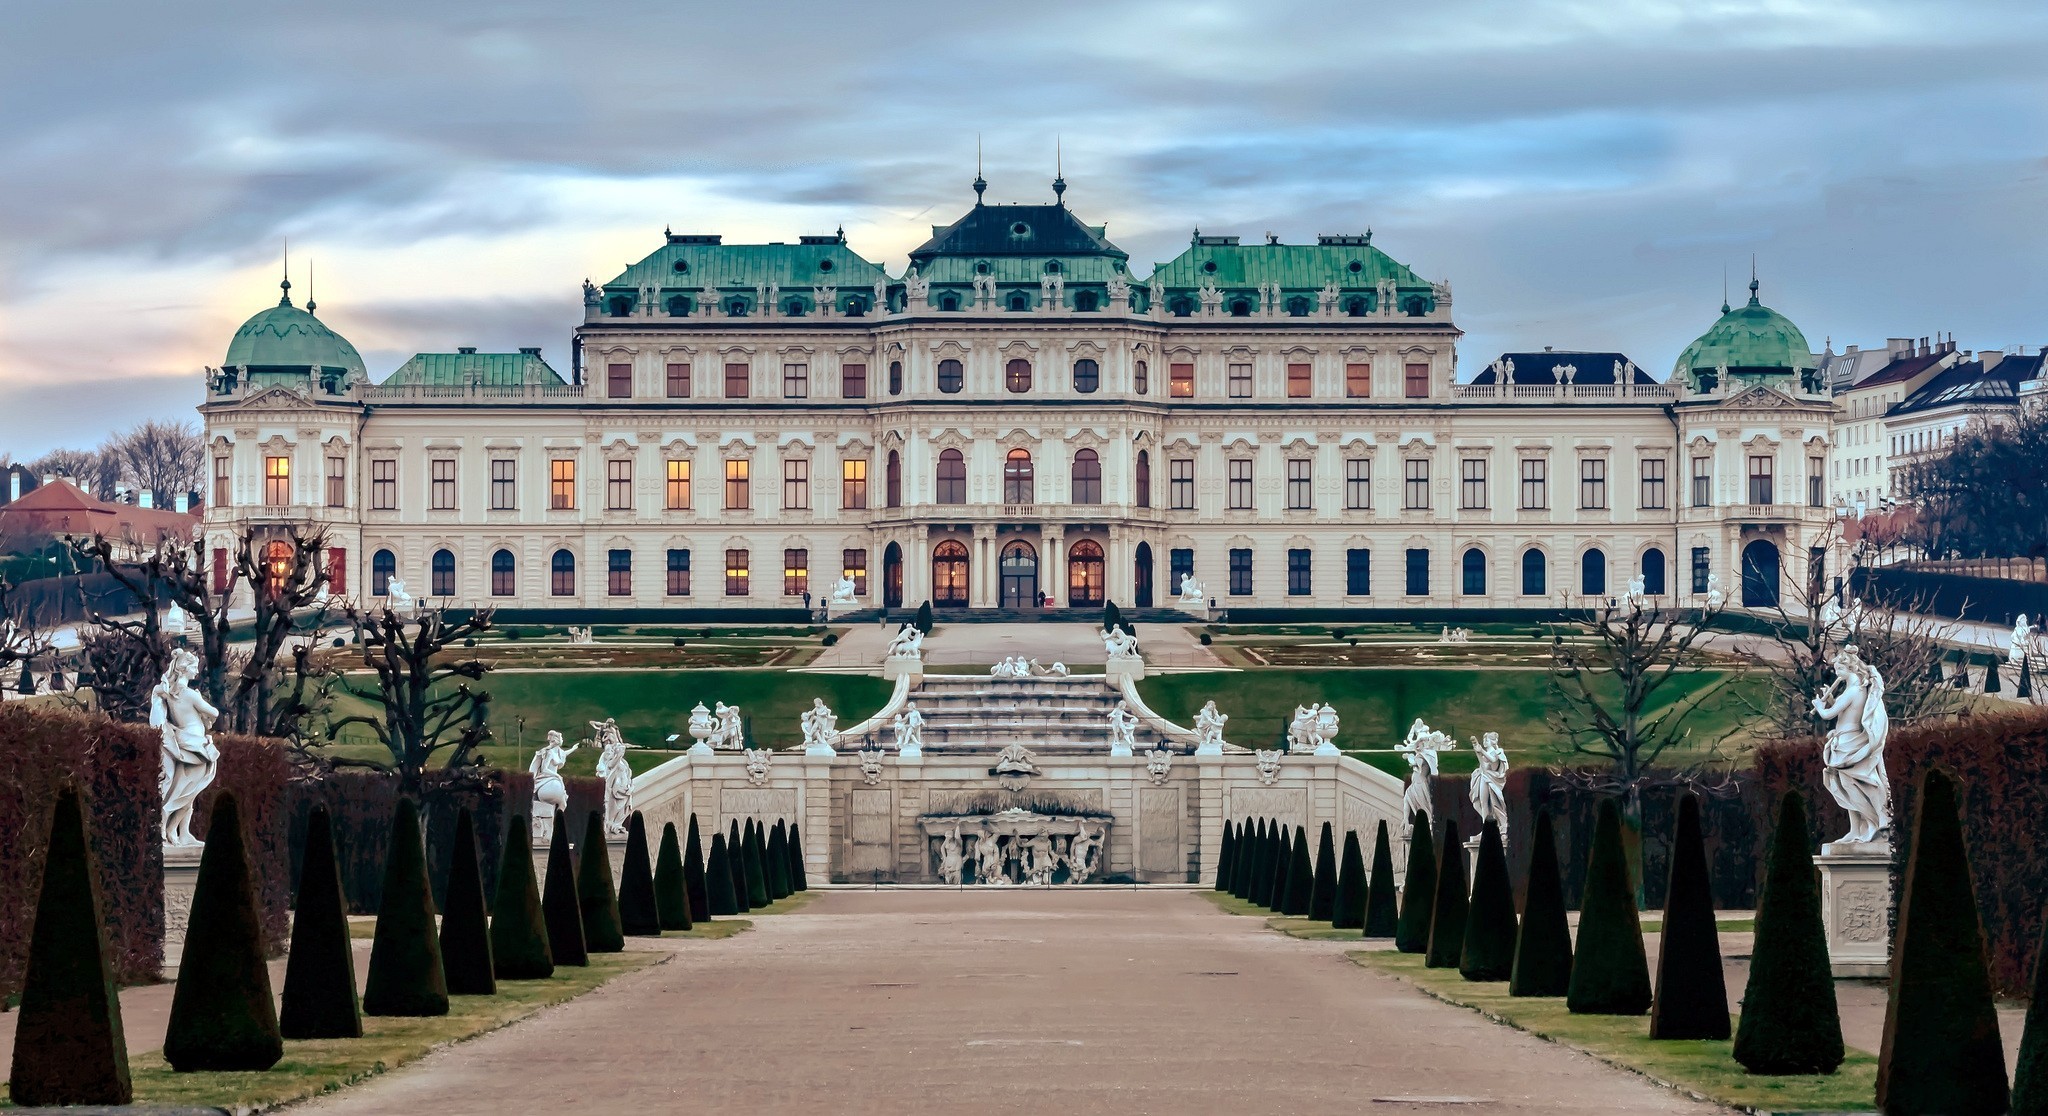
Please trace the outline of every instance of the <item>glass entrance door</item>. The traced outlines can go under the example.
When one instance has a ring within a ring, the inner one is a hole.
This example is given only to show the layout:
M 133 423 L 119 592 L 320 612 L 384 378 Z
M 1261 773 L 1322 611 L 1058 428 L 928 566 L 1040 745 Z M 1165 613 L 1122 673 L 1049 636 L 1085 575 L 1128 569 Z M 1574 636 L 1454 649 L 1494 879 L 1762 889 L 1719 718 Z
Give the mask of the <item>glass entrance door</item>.
M 1038 580 L 1038 556 L 1032 545 L 1022 540 L 1013 540 L 1002 549 L 1000 561 L 1000 607 L 1008 609 L 1031 608 L 1037 606 Z
M 966 607 L 969 602 L 969 557 L 967 547 L 957 540 L 947 540 L 938 544 L 933 553 L 932 565 L 933 603 L 935 607 Z

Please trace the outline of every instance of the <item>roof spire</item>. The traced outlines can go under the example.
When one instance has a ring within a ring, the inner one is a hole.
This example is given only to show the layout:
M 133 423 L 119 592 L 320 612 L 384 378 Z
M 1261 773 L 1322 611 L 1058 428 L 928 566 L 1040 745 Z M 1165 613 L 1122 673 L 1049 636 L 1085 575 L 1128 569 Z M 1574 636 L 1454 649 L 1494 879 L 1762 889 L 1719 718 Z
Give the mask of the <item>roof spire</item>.
M 983 202 L 983 198 L 987 185 L 982 173 L 982 136 L 977 132 L 977 173 L 972 185 L 974 191 L 976 195 L 976 206 L 979 207 Z
M 317 308 L 317 304 L 314 300 L 314 266 L 313 259 L 309 256 L 307 270 L 307 286 L 308 302 L 306 310 L 309 315 L 314 314 Z
M 1066 189 L 1066 185 L 1063 175 L 1063 162 L 1062 139 L 1056 135 L 1056 176 L 1053 182 L 1053 191 L 1056 197 L 1056 204 L 1063 206 L 1063 196 Z
M 288 238 L 285 238 L 283 252 L 283 276 L 280 285 L 281 293 L 279 306 L 288 306 L 292 304 L 289 293 L 291 286 L 289 279 L 289 259 Z
M 1760 306 L 1758 293 L 1760 285 L 1757 278 L 1756 257 L 1753 253 L 1752 260 L 1752 277 L 1749 284 L 1750 297 L 1748 305 L 1753 306 Z
M 1728 270 L 1724 262 L 1723 303 L 1722 302 L 1721 311 L 1724 315 L 1730 312 L 1731 308 L 1729 302 L 1729 285 Z

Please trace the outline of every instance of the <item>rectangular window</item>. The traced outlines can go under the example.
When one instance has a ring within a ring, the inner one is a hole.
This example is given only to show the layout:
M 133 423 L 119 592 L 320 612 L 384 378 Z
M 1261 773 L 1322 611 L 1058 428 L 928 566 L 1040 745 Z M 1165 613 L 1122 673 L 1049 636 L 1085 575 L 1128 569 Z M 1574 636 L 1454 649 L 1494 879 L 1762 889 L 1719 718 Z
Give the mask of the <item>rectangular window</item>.
M 666 460 L 665 495 L 665 505 L 668 510 L 689 510 L 692 505 L 691 472 L 693 463 L 685 459 Z
M 1171 510 L 1193 510 L 1195 506 L 1195 489 L 1194 485 L 1195 463 L 1193 459 L 1169 459 L 1169 505 Z
M 1691 459 L 1691 504 L 1695 507 L 1709 507 L 1712 502 L 1712 486 L 1711 457 L 1694 455 Z
M 1581 470 L 1580 485 L 1580 509 L 1599 510 L 1607 508 L 1607 460 L 1600 458 L 1585 458 L 1580 461 Z
M 750 594 L 749 583 L 750 579 L 749 552 L 744 549 L 728 549 L 725 553 L 725 592 L 727 596 L 745 597 Z
M 1372 375 L 1372 366 L 1368 363 L 1351 363 L 1346 365 L 1346 395 L 1351 398 L 1367 398 L 1371 397 Z
M 371 463 L 371 505 L 373 510 L 395 510 L 397 506 L 397 476 L 398 464 L 396 459 L 375 459 Z
M 842 554 L 842 576 L 853 581 L 856 596 L 865 595 L 868 591 L 868 561 L 866 549 L 845 549 Z
M 1310 510 L 1313 505 L 1313 494 L 1312 459 L 1289 459 L 1287 463 L 1287 505 L 1290 510 Z
M 1288 549 L 1287 562 L 1287 574 L 1288 594 L 1292 596 L 1304 596 L 1312 594 L 1312 560 L 1311 551 L 1306 548 Z
M 1430 506 L 1429 483 L 1429 461 L 1425 459 L 1409 459 L 1404 462 L 1404 509 L 1409 510 L 1428 510 Z
M 630 549 L 612 549 L 608 551 L 607 588 L 608 596 L 626 596 L 632 593 L 632 553 Z
M 783 509 L 788 510 L 808 510 L 811 504 L 810 491 L 809 461 L 805 459 L 790 459 L 783 462 Z
M 1252 593 L 1252 575 L 1253 569 L 1252 552 L 1249 548 L 1228 550 L 1228 575 L 1229 593 L 1234 596 L 1246 596 Z
M 1405 591 L 1407 596 L 1427 596 L 1429 592 L 1429 551 L 1424 548 L 1412 548 L 1405 551 Z
M 230 458 L 226 456 L 215 456 L 213 460 L 212 504 L 217 507 L 226 507 L 232 505 L 232 479 Z
M 1666 459 L 1659 457 L 1641 459 L 1641 507 L 1646 510 L 1662 510 L 1666 508 Z
M 1249 459 L 1231 459 L 1228 463 L 1228 507 L 1232 510 L 1250 510 L 1253 506 L 1253 462 Z
M 1309 398 L 1312 394 L 1312 365 L 1291 363 L 1287 367 L 1287 392 L 1289 398 Z
M 690 560 L 691 552 L 687 549 L 669 549 L 666 553 L 666 594 L 670 596 L 690 596 Z
M 687 363 L 668 363 L 665 367 L 665 393 L 668 398 L 688 398 L 692 395 L 691 366 Z
M 290 459 L 285 456 L 265 456 L 264 461 L 264 504 L 272 506 L 282 506 L 290 503 Z
M 229 591 L 231 584 L 230 570 L 227 549 L 217 547 L 212 550 L 212 571 L 213 591 L 218 594 L 224 594 Z
M 727 510 L 747 510 L 750 506 L 750 462 L 744 459 L 725 460 L 725 506 Z
M 1693 547 L 1691 551 L 1691 573 L 1692 593 L 1697 594 L 1706 594 L 1709 590 L 1711 570 L 1710 547 Z
M 784 549 L 783 596 L 800 597 L 809 590 L 808 549 Z
M 559 458 L 550 460 L 550 510 L 573 510 L 576 506 L 576 460 L 567 458 Z
M 1228 364 L 1228 397 L 1235 399 L 1250 398 L 1252 394 L 1252 365 L 1248 363 Z
M 491 461 L 491 482 L 490 509 L 497 511 L 515 510 L 517 506 L 517 460 L 508 458 L 498 458 Z
M 1371 553 L 1369 549 L 1361 548 L 1353 548 L 1346 551 L 1346 593 L 1350 596 L 1370 596 L 1371 568 Z
M 744 399 L 750 396 L 750 366 L 745 363 L 728 363 L 724 365 L 725 397 L 729 399 Z
M 1194 394 L 1194 365 L 1190 363 L 1171 363 L 1170 368 L 1170 396 L 1174 398 L 1192 398 Z
M 867 395 L 867 365 L 863 363 L 842 365 L 842 397 L 848 399 L 864 399 Z
M 1345 504 L 1346 510 L 1364 510 L 1371 508 L 1371 463 L 1369 459 L 1356 458 L 1346 460 Z
M 1773 468 L 1775 459 L 1769 455 L 1751 455 L 1749 459 L 1749 503 L 1753 505 L 1767 505 L 1775 502 L 1775 490 Z
M 1461 461 L 1461 508 L 1465 510 L 1482 510 L 1488 507 L 1486 470 L 1487 462 L 1482 458 L 1466 458 Z
M 633 366 L 629 363 L 612 363 L 607 365 L 607 396 L 611 398 L 630 398 L 632 394 L 632 376 Z
M 454 510 L 457 505 L 456 482 L 456 460 L 449 458 L 438 458 L 430 460 L 430 505 L 432 510 Z
M 607 460 L 607 510 L 631 510 L 634 504 L 633 491 L 633 462 L 629 459 Z
M 327 461 L 326 486 L 326 504 L 330 507 L 343 507 L 347 501 L 347 458 L 343 456 L 328 456 Z
M 1539 458 L 1525 458 L 1520 460 L 1520 495 L 1519 508 L 1523 510 L 1540 510 L 1547 507 L 1547 461 Z
M 802 399 L 808 396 L 808 365 L 799 363 L 785 363 L 784 368 L 784 397 L 788 399 Z
M 1824 483 L 1825 461 L 1820 457 L 1810 457 L 1808 473 L 1808 503 L 1810 507 L 1823 507 L 1825 503 Z
M 865 510 L 868 505 L 868 462 L 864 459 L 850 459 L 842 462 L 842 496 L 841 505 L 843 510 Z
M 1409 398 L 1426 398 L 1430 396 L 1430 366 L 1425 363 L 1410 363 L 1405 366 L 1405 395 Z
M 329 547 L 325 552 L 327 571 L 329 579 L 328 591 L 335 597 L 346 597 L 348 582 L 348 553 L 345 548 Z
M 1147 361 L 1140 360 L 1135 362 L 1133 388 L 1135 394 L 1142 396 L 1149 393 L 1149 373 Z
M 1194 551 L 1188 548 L 1174 548 L 1169 551 L 1169 593 L 1178 595 L 1183 578 L 1193 577 L 1194 567 Z

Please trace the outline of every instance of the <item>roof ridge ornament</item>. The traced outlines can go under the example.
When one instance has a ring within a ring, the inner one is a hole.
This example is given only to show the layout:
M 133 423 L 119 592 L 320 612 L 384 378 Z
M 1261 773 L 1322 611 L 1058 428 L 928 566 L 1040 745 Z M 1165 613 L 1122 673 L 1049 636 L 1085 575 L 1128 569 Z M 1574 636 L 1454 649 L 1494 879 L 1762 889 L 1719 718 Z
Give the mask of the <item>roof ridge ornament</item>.
M 1052 187 L 1056 200 L 1056 205 L 1064 207 L 1063 196 L 1066 190 L 1067 186 L 1063 176 L 1063 157 L 1062 142 L 1060 138 L 1056 136 L 1056 176 L 1052 183 Z
M 977 137 L 977 171 L 972 187 L 976 196 L 975 207 L 980 207 L 983 203 L 983 196 L 988 185 L 983 176 L 982 140 L 978 132 Z
M 289 258 L 288 237 L 283 240 L 283 258 L 282 279 L 280 284 L 281 296 L 278 306 L 291 306 L 290 294 L 291 284 L 289 280 Z

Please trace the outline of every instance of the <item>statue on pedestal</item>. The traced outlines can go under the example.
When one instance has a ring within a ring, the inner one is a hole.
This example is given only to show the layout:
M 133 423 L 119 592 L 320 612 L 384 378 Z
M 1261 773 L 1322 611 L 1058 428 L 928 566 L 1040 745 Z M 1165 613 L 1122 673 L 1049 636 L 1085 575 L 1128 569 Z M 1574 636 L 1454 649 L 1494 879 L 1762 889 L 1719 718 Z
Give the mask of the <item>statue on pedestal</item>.
M 189 621 L 187 614 L 175 601 L 168 605 L 162 620 L 161 629 L 164 635 L 174 637 L 182 637 L 187 634 Z
M 161 732 L 161 764 L 159 787 L 162 804 L 160 835 L 164 845 L 195 846 L 201 843 L 191 832 L 197 798 L 216 777 L 219 753 L 208 732 L 220 713 L 192 685 L 200 671 L 200 661 L 194 653 L 182 648 L 173 650 L 163 677 L 151 691 L 150 724 Z
M 536 752 L 529 765 L 529 772 L 533 776 L 532 837 L 537 842 L 551 838 L 557 814 L 568 808 L 567 790 L 560 772 L 567 759 L 580 745 L 563 748 L 564 739 L 560 731 L 550 730 L 546 737 L 546 744 Z
M 417 613 L 417 603 L 408 591 L 404 580 L 395 576 L 387 579 L 386 597 L 387 597 L 386 611 L 395 617 L 410 618 Z
M 1433 832 L 1435 818 L 1431 786 L 1440 766 L 1439 752 L 1456 748 L 1449 737 L 1428 727 L 1422 719 L 1416 718 L 1402 744 L 1395 749 L 1410 764 L 1410 775 L 1403 801 L 1404 814 L 1411 819 L 1418 812 L 1426 816 Z
M 2008 663 L 2015 668 L 2021 666 L 2030 654 L 2035 629 L 2026 613 L 2020 613 L 2017 617 L 2010 639 L 2008 653 Z
M 907 703 L 905 708 L 893 718 L 893 727 L 900 756 L 907 757 L 922 756 L 922 731 L 925 719 L 914 703 Z
M 1135 734 L 1138 719 L 1130 710 L 1127 702 L 1120 700 L 1108 715 L 1110 731 L 1110 756 L 1130 756 L 1134 754 Z
M 944 883 L 955 885 L 961 884 L 964 865 L 964 855 L 960 831 L 957 825 L 952 827 L 942 840 L 939 857 L 939 874 Z
M 887 656 L 893 658 L 903 658 L 921 661 L 921 649 L 924 633 L 913 623 L 904 623 L 891 641 L 887 650 Z
M 813 706 L 800 717 L 806 755 L 835 755 L 838 732 L 836 728 L 836 714 L 819 698 L 814 698 Z
M 1199 607 L 1205 604 L 1206 598 L 1206 592 L 1203 583 L 1196 579 L 1190 573 L 1182 576 L 1179 588 L 1179 599 L 1182 604 Z
M 1208 700 L 1197 714 L 1194 726 L 1197 752 L 1201 754 L 1221 754 L 1224 742 L 1223 731 L 1229 717 L 1218 710 L 1214 700 Z
M 1069 872 L 1068 884 L 1084 883 L 1094 875 L 1101 849 L 1102 835 L 1084 821 L 1078 824 L 1077 832 L 1072 839 L 1066 854 L 1066 861 Z
M 1493 821 L 1499 830 L 1504 847 L 1507 839 L 1508 818 L 1505 803 L 1505 783 L 1509 768 L 1509 760 L 1496 732 L 1488 732 L 1481 738 L 1474 738 L 1472 744 L 1478 763 L 1469 783 L 1469 794 L 1482 829 L 1487 821 Z
M 1119 629 L 1104 630 L 1103 639 L 1106 654 L 1110 659 L 1139 657 L 1138 642 L 1134 634 Z
M 739 706 L 727 705 L 721 701 L 716 703 L 714 719 L 716 724 L 709 738 L 709 745 L 716 750 L 739 750 L 744 747 L 745 734 Z
M 608 837 L 625 838 L 632 807 L 633 776 L 625 753 L 629 745 L 623 740 L 614 718 L 588 722 L 595 732 L 596 745 L 600 748 L 595 774 L 604 781 L 604 826 Z
M 836 584 L 830 598 L 830 603 L 835 606 L 845 606 L 850 607 L 858 604 L 854 580 L 850 577 L 842 577 Z
M 1816 715 L 1835 721 L 1823 745 L 1823 785 L 1850 817 L 1849 831 L 1835 844 L 1866 844 L 1889 838 L 1891 807 L 1884 752 L 1890 726 L 1883 702 L 1885 683 L 1876 667 L 1863 661 L 1855 644 L 1844 645 L 1833 659 L 1837 677 L 1835 684 L 1812 702 Z

